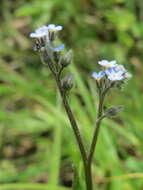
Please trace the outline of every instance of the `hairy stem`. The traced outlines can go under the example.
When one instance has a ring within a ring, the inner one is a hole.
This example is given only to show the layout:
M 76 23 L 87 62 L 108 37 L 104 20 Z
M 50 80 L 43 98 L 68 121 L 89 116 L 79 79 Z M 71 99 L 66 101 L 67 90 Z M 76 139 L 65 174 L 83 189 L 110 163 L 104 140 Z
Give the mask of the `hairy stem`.
M 80 132 L 75 119 L 72 112 L 68 102 L 66 94 L 63 90 L 62 88 L 60 79 L 57 77 L 55 77 L 56 81 L 58 87 L 62 98 L 63 104 L 67 114 L 73 130 L 74 132 L 74 134 L 76 138 L 80 151 L 83 162 L 85 175 L 86 189 L 87 190 L 92 190 L 92 181 L 91 174 L 88 169 L 87 156 L 87 154 L 81 137 Z
M 75 120 L 72 112 L 68 102 L 66 94 L 63 90 L 61 85 L 61 81 L 56 77 L 57 86 L 58 86 L 62 99 L 64 107 L 68 116 L 70 122 L 76 138 L 77 142 L 79 146 L 80 152 L 82 156 L 84 162 L 86 162 L 87 158 L 86 150 L 85 149 L 80 133 L 79 129 Z
M 66 92 L 63 90 L 60 77 L 60 73 L 56 74 L 53 69 L 50 63 L 48 63 L 49 69 L 50 69 L 52 73 L 54 78 L 55 78 L 57 85 L 58 88 L 61 96 L 62 98 L 63 104 L 67 114 L 73 130 L 74 132 L 74 134 L 76 138 L 76 140 L 78 144 L 82 158 L 84 165 L 85 167 L 87 160 L 87 155 L 83 142 L 81 137 L 80 132 L 75 119 L 72 112 L 68 102 Z

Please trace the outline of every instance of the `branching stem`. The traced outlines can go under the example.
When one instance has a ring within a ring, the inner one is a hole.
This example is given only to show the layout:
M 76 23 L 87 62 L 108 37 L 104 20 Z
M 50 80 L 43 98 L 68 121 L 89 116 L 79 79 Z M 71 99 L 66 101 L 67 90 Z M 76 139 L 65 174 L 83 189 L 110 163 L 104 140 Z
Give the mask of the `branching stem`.
M 61 72 L 56 74 L 51 66 L 51 64 L 48 64 L 49 67 L 56 81 L 60 94 L 61 95 L 63 104 L 68 117 L 74 133 L 77 143 L 79 148 L 83 163 L 84 167 L 85 176 L 86 190 L 93 190 L 92 177 L 91 165 L 92 165 L 93 156 L 96 146 L 99 132 L 100 128 L 101 121 L 104 117 L 102 115 L 103 105 L 105 94 L 101 93 L 99 93 L 99 101 L 97 117 L 96 121 L 96 125 L 90 148 L 89 150 L 89 154 L 87 154 L 79 129 L 73 114 L 69 104 L 68 102 L 67 95 L 66 91 L 63 89 L 60 77 Z
M 83 162 L 85 174 L 86 189 L 88 190 L 92 190 L 92 182 L 91 173 L 87 172 L 89 171 L 88 168 L 87 155 L 84 144 L 83 143 L 80 133 L 79 129 L 77 125 L 76 120 L 75 120 L 72 112 L 68 102 L 66 93 L 63 90 L 61 84 L 61 80 L 57 77 L 55 77 L 56 81 L 58 87 L 62 98 L 63 104 L 67 114 L 73 130 L 74 132 L 74 134 L 76 138 L 76 140 L 78 144 L 81 155 Z

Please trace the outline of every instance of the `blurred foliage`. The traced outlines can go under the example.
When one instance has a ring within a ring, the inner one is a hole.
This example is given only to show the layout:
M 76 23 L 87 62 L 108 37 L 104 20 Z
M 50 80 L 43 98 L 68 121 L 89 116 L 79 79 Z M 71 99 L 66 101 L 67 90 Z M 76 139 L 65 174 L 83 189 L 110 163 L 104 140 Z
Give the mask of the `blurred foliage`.
M 66 44 L 67 48 L 72 48 L 75 53 L 74 58 L 75 65 L 71 65 L 70 69 L 75 75 L 76 86 L 72 91 L 70 99 L 72 107 L 78 121 L 85 143 L 88 147 L 93 132 L 93 128 L 96 112 L 96 102 L 97 102 L 95 85 L 90 76 L 91 72 L 98 70 L 97 61 L 101 59 L 115 59 L 129 69 L 133 76 L 122 92 L 114 91 L 110 93 L 106 100 L 106 106 L 117 105 L 125 105 L 125 110 L 118 118 L 110 119 L 104 121 L 97 147 L 96 154 L 96 161 L 93 165 L 93 176 L 98 190 L 139 190 L 143 189 L 143 161 L 142 157 L 143 151 L 143 130 L 142 126 L 143 102 L 143 88 L 142 84 L 143 68 L 143 0 L 68 0 L 64 1 L 60 0 L 20 0 L 1 0 L 0 13 L 0 94 L 1 99 L 0 114 L 0 185 L 0 190 L 7 189 L 37 189 L 62 190 L 61 186 L 71 187 L 73 176 L 73 168 L 78 165 L 79 177 L 81 181 L 79 185 L 79 190 L 84 186 L 83 181 L 82 167 L 80 161 L 80 157 L 72 131 L 63 109 L 52 77 L 48 69 L 42 65 L 39 57 L 36 52 L 32 52 L 32 41 L 29 37 L 29 33 L 37 27 L 46 24 L 53 23 L 63 25 L 64 29 L 61 34 L 61 40 Z M 47 187 L 43 185 L 31 185 L 34 183 L 48 183 Z

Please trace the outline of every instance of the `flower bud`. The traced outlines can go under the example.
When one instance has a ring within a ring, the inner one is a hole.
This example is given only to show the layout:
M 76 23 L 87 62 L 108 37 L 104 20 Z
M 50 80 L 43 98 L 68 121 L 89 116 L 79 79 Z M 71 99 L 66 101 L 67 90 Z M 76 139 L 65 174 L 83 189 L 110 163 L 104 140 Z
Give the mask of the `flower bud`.
M 132 76 L 131 73 L 127 72 L 125 74 L 125 79 L 129 79 L 133 77 Z
M 107 111 L 106 115 L 109 116 L 115 116 L 120 112 L 123 110 L 123 106 L 112 106 L 114 107 L 110 107 Z
M 63 89 L 67 91 L 71 89 L 73 86 L 73 78 L 74 80 L 73 75 L 74 74 L 70 73 L 62 80 L 62 85 Z
M 58 63 L 60 59 L 60 54 L 62 53 L 58 51 L 54 51 L 53 54 L 53 55 L 55 62 L 57 62 Z
M 50 62 L 50 58 L 48 53 L 45 48 L 42 48 L 41 53 L 42 58 L 45 65 L 46 65 Z
M 73 53 L 72 50 L 69 50 L 62 59 L 61 61 L 61 65 L 64 67 L 68 66 L 71 62 L 72 57 Z

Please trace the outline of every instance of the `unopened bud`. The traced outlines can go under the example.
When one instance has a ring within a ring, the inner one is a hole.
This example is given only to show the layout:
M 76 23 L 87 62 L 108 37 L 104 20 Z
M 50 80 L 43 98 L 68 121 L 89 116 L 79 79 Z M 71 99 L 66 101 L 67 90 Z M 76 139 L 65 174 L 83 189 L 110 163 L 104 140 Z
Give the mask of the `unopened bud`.
M 50 58 L 48 53 L 45 48 L 42 48 L 41 52 L 42 60 L 43 58 L 43 62 L 46 66 L 50 61 Z
M 107 111 L 106 115 L 109 116 L 115 116 L 120 112 L 123 110 L 123 106 L 112 106 L 114 107 L 110 107 Z
M 61 52 L 59 51 L 55 51 L 54 53 L 53 51 L 53 55 L 55 62 L 57 62 L 58 63 L 60 59 L 60 56 Z
M 68 91 L 69 90 L 73 87 L 73 83 L 74 77 L 73 79 L 73 74 L 70 73 L 63 79 L 62 84 L 63 89 Z
M 128 72 L 126 72 L 125 75 L 125 79 L 130 79 L 132 76 L 132 74 Z
M 62 59 L 61 61 L 61 65 L 64 67 L 68 66 L 71 62 L 73 53 L 72 50 L 69 50 Z

